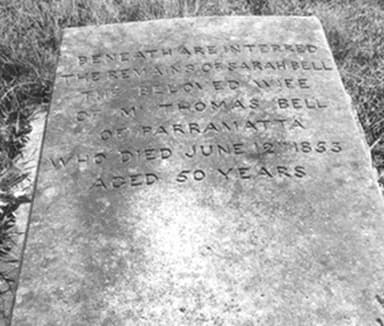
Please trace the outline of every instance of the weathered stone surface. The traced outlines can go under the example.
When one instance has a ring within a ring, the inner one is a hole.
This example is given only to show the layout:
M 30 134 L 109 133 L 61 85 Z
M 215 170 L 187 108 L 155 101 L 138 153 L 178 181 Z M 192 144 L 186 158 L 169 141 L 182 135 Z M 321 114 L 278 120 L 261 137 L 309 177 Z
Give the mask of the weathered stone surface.
M 383 205 L 371 169 L 368 152 L 354 120 L 349 103 L 319 21 L 313 17 L 211 17 L 167 20 L 71 29 L 65 31 L 39 175 L 38 183 L 14 312 L 13 325 L 22 326 L 234 325 L 238 326 L 267 325 L 379 326 L 384 324 L 384 234 Z

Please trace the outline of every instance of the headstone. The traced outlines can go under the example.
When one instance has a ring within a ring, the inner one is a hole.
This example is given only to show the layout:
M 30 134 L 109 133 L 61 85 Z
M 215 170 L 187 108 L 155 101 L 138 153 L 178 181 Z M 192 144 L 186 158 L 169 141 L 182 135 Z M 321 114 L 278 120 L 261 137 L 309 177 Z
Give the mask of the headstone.
M 64 34 L 52 102 L 47 125 L 37 185 L 13 315 L 13 326 L 132 326 L 189 325 L 256 326 L 285 325 L 384 326 L 384 208 L 370 164 L 368 150 L 354 116 L 320 23 L 316 17 L 207 17 L 153 21 L 66 29 Z

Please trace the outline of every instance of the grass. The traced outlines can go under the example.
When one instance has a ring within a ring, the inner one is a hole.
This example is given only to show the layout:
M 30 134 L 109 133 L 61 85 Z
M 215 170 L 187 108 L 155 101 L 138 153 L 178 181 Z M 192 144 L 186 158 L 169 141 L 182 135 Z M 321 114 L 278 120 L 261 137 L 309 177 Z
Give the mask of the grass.
M 35 111 L 47 107 L 52 89 L 55 66 L 60 43 L 61 31 L 63 27 L 145 20 L 166 17 L 178 17 L 182 16 L 250 14 L 259 15 L 316 15 L 321 19 L 345 85 L 352 98 L 372 152 L 373 162 L 379 172 L 380 182 L 384 184 L 384 1 L 380 0 L 204 0 L 1 0 L 0 7 L 0 254 L 0 260 L 6 260 L 9 252 L 12 248 L 12 234 L 15 222 L 15 211 L 20 204 L 28 201 L 28 194 L 19 191 L 17 185 L 28 176 L 19 162 L 30 131 L 30 121 Z M 13 282 L 7 275 L 2 275 L 3 279 Z

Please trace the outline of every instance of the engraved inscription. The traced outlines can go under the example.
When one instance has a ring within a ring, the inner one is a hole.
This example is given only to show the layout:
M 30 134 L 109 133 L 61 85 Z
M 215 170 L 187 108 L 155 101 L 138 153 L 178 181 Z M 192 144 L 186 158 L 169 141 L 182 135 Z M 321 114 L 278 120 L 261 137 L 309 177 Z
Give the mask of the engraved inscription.
M 156 137 L 160 136 L 171 137 L 175 137 L 189 135 L 194 135 L 217 134 L 237 132 L 264 132 L 272 130 L 286 130 L 305 129 L 304 123 L 298 119 L 294 119 L 290 120 L 286 119 L 256 119 L 258 120 L 236 121 L 209 121 L 204 123 L 196 122 L 192 122 L 185 124 L 181 124 L 177 123 L 169 125 L 159 125 L 155 126 L 145 125 L 137 126 L 136 128 L 122 127 L 111 129 L 105 129 L 100 132 L 100 138 L 105 141 L 123 139 L 131 135 L 137 135 L 145 137 Z
M 243 73 L 258 72 L 274 72 L 278 71 L 283 72 L 295 72 L 299 71 L 304 72 L 324 72 L 333 70 L 331 62 L 321 60 L 317 61 L 311 61 L 303 60 L 299 61 L 283 60 L 281 61 L 251 61 L 239 62 L 235 61 L 223 62 L 219 61 L 211 62 L 205 62 L 200 64 L 192 63 L 186 64 L 160 65 L 141 68 L 129 68 L 101 71 L 92 71 L 84 72 L 59 74 L 58 77 L 64 80 L 67 85 L 73 85 L 74 82 L 95 83 L 106 81 L 112 81 L 148 78 L 157 78 L 162 76 L 173 77 L 177 75 L 188 75 L 198 73 L 203 73 L 208 74 L 222 72 L 239 72 Z
M 318 56 L 318 47 L 313 44 L 190 44 L 167 48 L 141 48 L 113 53 L 84 54 L 77 57 L 77 66 L 79 70 L 61 74 L 60 78 L 70 86 L 78 83 L 80 104 L 73 117 L 75 123 L 86 126 L 88 122 L 97 121 L 98 150 L 54 157 L 49 160 L 53 169 L 62 169 L 74 164 L 82 171 L 98 166 L 103 168 L 103 172 L 90 183 L 89 190 L 102 190 L 121 189 L 125 187 L 151 186 L 161 182 L 173 182 L 181 185 L 193 182 L 199 183 L 213 177 L 224 182 L 284 179 L 301 179 L 311 174 L 310 169 L 300 162 L 300 158 L 309 155 L 336 155 L 344 150 L 345 145 L 337 139 L 307 139 L 299 135 L 311 128 L 311 115 L 315 113 L 326 113 L 331 107 L 326 97 L 312 96 L 314 74 L 323 74 L 334 69 L 332 62 Z M 283 159 L 287 154 L 296 158 L 288 165 Z M 162 166 L 168 166 L 169 173 L 160 172 Z M 98 87 L 106 80 L 113 82 L 103 87 Z M 212 168 L 206 168 L 211 160 L 216 165 Z M 136 169 L 128 174 L 124 167 Z M 85 127 L 78 132 L 87 133 Z M 113 171 L 106 168 L 112 164 Z M 155 117 L 150 120 L 145 117 Z
M 109 64 L 115 62 L 121 63 L 138 59 L 145 59 L 167 57 L 181 55 L 188 57 L 195 55 L 200 56 L 204 56 L 217 55 L 221 53 L 239 54 L 243 53 L 247 54 L 252 53 L 271 53 L 276 52 L 281 53 L 285 52 L 292 53 L 315 53 L 317 50 L 317 46 L 312 44 L 220 44 L 222 45 L 213 44 L 209 45 L 193 45 L 189 46 L 183 45 L 172 48 L 155 49 L 155 48 L 130 51 L 125 51 L 117 53 L 102 53 L 87 55 L 82 55 L 77 57 L 78 61 L 78 65 L 90 65 Z

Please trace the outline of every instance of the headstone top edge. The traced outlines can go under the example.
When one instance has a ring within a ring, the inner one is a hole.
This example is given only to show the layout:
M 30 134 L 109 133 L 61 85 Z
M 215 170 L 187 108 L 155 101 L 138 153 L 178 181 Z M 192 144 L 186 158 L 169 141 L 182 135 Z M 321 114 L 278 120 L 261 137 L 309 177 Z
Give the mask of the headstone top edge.
M 216 19 L 217 20 L 252 20 L 269 21 L 279 19 L 295 20 L 296 19 L 308 20 L 312 20 L 316 21 L 321 26 L 321 21 L 317 16 L 313 15 L 308 16 L 288 15 L 269 15 L 265 16 L 249 15 L 217 15 L 215 16 L 204 16 L 182 17 L 163 18 L 139 21 L 134 21 L 117 23 L 99 24 L 93 24 L 85 26 L 75 27 L 69 27 L 63 28 L 63 33 L 65 34 L 74 32 L 85 31 L 92 29 L 109 28 L 120 26 L 138 25 L 158 23 L 165 23 L 171 21 L 180 21 L 178 22 L 186 21 L 205 21 Z

